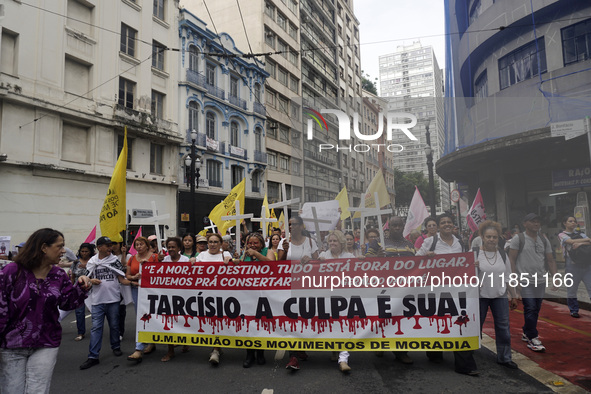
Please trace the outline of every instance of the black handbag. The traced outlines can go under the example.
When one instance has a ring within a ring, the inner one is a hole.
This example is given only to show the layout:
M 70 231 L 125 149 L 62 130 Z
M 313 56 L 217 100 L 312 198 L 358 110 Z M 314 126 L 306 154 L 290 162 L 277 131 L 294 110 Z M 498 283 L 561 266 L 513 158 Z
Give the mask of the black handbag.
M 587 265 L 591 264 L 591 245 L 587 244 L 586 245 L 582 245 L 575 248 L 571 246 L 569 247 L 568 254 L 569 256 L 575 264 Z M 577 239 L 581 239 L 585 238 L 580 233 L 576 232 L 569 237 L 574 240 Z

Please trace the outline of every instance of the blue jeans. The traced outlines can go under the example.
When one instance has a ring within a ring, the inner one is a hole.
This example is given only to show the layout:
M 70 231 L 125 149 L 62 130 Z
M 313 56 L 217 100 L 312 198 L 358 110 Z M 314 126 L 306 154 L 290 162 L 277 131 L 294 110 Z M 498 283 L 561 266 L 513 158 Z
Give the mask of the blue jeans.
M 527 287 L 523 287 L 521 290 L 521 294 L 524 310 L 524 322 L 523 331 L 530 340 L 534 338 L 538 337 L 537 323 L 544 295 L 545 295 L 545 285 L 541 283 L 537 285 L 533 284 Z
M 59 348 L 35 348 L 0 349 L 0 392 L 5 393 L 49 393 L 51 380 L 58 353 Z
M 577 293 L 579 285 L 581 281 L 585 284 L 589 295 L 591 298 L 591 264 L 575 264 L 567 255 L 566 260 L 565 274 L 572 274 L 573 285 L 567 288 L 567 304 L 571 313 L 579 312 L 579 306 L 577 298 Z
M 131 292 L 136 312 L 136 323 L 137 321 L 138 301 L 138 295 L 139 287 L 135 286 L 131 286 Z M 136 342 L 136 346 L 135 349 L 141 351 L 145 350 L 146 344 L 138 342 Z
M 497 353 L 497 362 L 504 363 L 511 361 L 511 340 L 509 322 L 509 310 L 508 299 L 505 297 L 501 297 L 497 298 L 480 298 L 480 321 L 481 331 L 487 315 L 489 306 L 490 307 L 493 318 L 495 332 Z
M 86 308 L 84 302 L 80 307 L 75 310 L 75 312 L 77 328 L 78 335 L 85 335 L 86 331 L 85 318 Z
M 119 302 L 113 302 L 115 303 L 100 304 L 92 306 L 92 325 L 88 359 L 89 358 L 98 359 L 102 344 L 103 329 L 104 323 L 104 318 L 106 317 L 109 325 L 110 335 L 110 342 L 112 350 L 120 348 L 119 317 Z

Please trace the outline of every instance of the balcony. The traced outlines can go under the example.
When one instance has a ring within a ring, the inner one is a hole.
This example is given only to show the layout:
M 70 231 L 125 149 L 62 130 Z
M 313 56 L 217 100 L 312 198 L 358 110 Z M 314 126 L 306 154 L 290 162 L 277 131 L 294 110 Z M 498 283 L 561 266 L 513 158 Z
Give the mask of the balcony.
M 202 147 L 206 147 L 206 134 L 201 132 L 197 133 L 196 145 Z M 192 144 L 191 135 L 191 131 L 193 130 L 187 129 L 186 131 L 186 135 L 185 140 L 188 144 Z
M 247 108 L 247 104 L 245 100 L 241 99 L 238 97 L 233 96 L 229 96 L 229 101 L 231 104 L 236 106 L 244 110 L 248 109 Z
M 258 102 L 254 102 L 253 105 L 253 111 L 263 116 L 266 116 L 266 110 L 265 106 Z
M 225 100 L 225 91 L 217 87 L 207 83 L 207 80 L 205 76 L 195 71 L 187 69 L 186 74 L 187 81 L 201 87 L 205 88 L 209 94 L 216 97 L 222 99 L 220 100 Z
M 221 188 L 222 186 L 222 182 L 221 180 L 217 180 L 209 179 L 209 186 L 212 187 L 217 187 Z
M 224 154 L 228 154 L 229 156 L 244 160 L 247 160 L 247 150 L 236 146 L 230 145 L 227 141 L 226 143 L 225 141 L 221 143 L 221 153 Z
M 265 152 L 257 150 L 255 150 L 254 153 L 254 161 L 256 161 L 262 163 L 267 163 L 267 155 Z

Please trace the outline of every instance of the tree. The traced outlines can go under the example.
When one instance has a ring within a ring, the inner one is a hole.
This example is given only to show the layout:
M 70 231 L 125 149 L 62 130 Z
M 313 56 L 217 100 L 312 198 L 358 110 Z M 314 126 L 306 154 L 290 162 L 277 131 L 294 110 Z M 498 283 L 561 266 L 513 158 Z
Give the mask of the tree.
M 394 179 L 396 195 L 396 207 L 408 207 L 410 204 L 413 196 L 416 184 L 427 206 L 429 206 L 429 184 L 428 180 L 422 172 L 404 172 L 394 168 Z M 439 202 L 439 197 L 437 185 L 435 185 L 435 196 L 436 206 Z
M 362 69 L 361 73 L 362 85 L 362 89 L 372 93 L 377 96 L 378 95 L 377 91 L 377 87 L 376 84 L 377 78 L 374 79 L 374 81 L 371 81 L 370 76 L 369 74 L 364 74 L 364 72 Z

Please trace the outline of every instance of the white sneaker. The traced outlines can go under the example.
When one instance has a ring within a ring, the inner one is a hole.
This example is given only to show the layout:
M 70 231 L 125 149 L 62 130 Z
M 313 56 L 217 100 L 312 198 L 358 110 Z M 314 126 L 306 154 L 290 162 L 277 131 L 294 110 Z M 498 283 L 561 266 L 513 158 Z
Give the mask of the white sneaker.
M 523 333 L 522 336 L 522 341 L 527 342 L 529 342 L 529 338 L 527 337 L 525 333 Z
M 219 363 L 220 354 L 218 350 L 213 350 L 210 355 L 209 362 L 213 365 L 218 365 Z
M 546 349 L 539 338 L 539 336 L 528 341 L 527 346 L 527 347 L 536 352 L 544 352 Z

